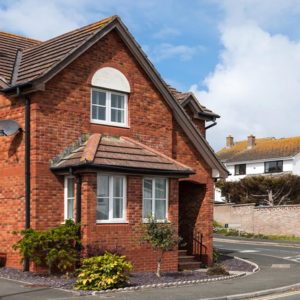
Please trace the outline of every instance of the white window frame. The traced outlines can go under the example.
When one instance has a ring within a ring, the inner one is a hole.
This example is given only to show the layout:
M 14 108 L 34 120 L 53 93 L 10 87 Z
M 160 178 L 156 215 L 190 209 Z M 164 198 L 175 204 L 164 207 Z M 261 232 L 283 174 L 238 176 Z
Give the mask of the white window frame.
M 90 106 L 90 119 L 91 123 L 107 125 L 115 126 L 120 127 L 128 127 L 128 95 L 125 93 L 114 91 L 107 90 L 96 87 L 92 87 L 91 89 Z M 102 92 L 106 94 L 106 103 L 105 110 L 106 120 L 103 120 L 93 119 L 92 112 L 93 103 L 92 102 L 93 91 L 97 91 Z M 112 122 L 111 119 L 111 94 L 119 95 L 124 97 L 124 122 L 122 123 L 116 122 Z
M 165 219 L 156 219 L 157 222 L 168 222 L 169 218 L 168 214 L 169 208 L 169 179 L 165 177 L 159 177 L 156 176 L 152 177 L 144 177 L 143 180 L 142 188 L 143 190 L 143 197 L 142 202 L 143 200 L 142 215 L 142 219 L 145 224 L 146 222 L 147 224 L 148 220 L 147 218 L 144 218 L 144 199 L 145 201 L 144 192 L 144 181 L 147 180 L 152 180 L 152 217 L 156 216 L 155 215 L 155 180 L 158 179 L 165 179 L 166 181 L 166 214 Z
M 68 200 L 72 198 L 73 197 L 68 197 L 68 179 L 74 179 L 74 189 L 73 206 L 73 218 L 71 218 L 71 220 L 74 220 L 75 214 L 75 177 L 73 176 L 65 176 L 64 179 L 64 220 L 70 219 L 69 217 L 68 219 Z
M 108 176 L 109 178 L 109 216 L 108 220 L 99 220 L 95 219 L 97 224 L 108 223 L 127 223 L 127 179 L 125 175 L 117 174 L 113 173 L 99 173 L 101 172 L 97 173 L 97 182 L 96 203 L 96 208 L 97 210 L 98 192 L 98 186 L 100 178 L 100 176 Z M 121 218 L 113 218 L 113 177 L 121 177 L 123 180 L 123 217 Z

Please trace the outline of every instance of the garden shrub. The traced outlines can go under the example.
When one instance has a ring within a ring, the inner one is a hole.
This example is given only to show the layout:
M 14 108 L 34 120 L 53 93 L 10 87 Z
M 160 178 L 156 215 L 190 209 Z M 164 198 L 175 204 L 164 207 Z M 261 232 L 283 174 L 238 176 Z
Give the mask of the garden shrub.
M 67 220 L 65 223 L 55 228 L 52 228 L 45 231 L 39 231 L 32 229 L 27 229 L 20 232 L 23 237 L 17 243 L 13 245 L 13 250 L 19 250 L 19 252 L 22 257 L 22 262 L 26 256 L 35 263 L 40 266 L 47 266 L 49 273 L 53 273 L 53 271 L 58 271 L 64 273 L 70 270 L 74 270 L 77 259 L 77 248 L 80 244 L 79 234 L 80 225 L 75 223 L 71 220 Z
M 128 279 L 128 274 L 132 267 L 131 263 L 126 261 L 126 257 L 113 254 L 106 252 L 103 256 L 99 256 L 90 258 L 86 258 L 82 260 L 82 265 L 79 271 L 78 279 L 75 285 L 76 289 L 87 290 L 104 290 L 108 289 L 117 288 L 124 286 Z
M 217 275 L 230 275 L 228 271 L 220 264 L 214 264 L 213 266 L 208 269 L 206 274 L 210 276 Z

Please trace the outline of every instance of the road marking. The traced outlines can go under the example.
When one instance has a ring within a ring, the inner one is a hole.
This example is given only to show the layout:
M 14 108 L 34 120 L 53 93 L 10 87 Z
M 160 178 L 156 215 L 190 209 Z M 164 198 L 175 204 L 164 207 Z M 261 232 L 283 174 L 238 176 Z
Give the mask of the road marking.
M 297 256 L 289 256 L 283 258 L 285 259 L 296 262 L 300 263 L 300 255 L 295 255 Z
M 290 268 L 290 264 L 272 264 L 271 267 L 272 268 L 285 269 Z
M 256 253 L 261 251 L 255 250 L 241 250 L 237 252 L 242 253 Z
M 276 299 L 280 299 L 291 296 L 300 294 L 300 291 L 294 291 L 292 292 L 288 292 L 280 294 L 268 296 L 266 296 L 258 298 L 253 298 L 251 299 L 262 300 L 267 300 Z

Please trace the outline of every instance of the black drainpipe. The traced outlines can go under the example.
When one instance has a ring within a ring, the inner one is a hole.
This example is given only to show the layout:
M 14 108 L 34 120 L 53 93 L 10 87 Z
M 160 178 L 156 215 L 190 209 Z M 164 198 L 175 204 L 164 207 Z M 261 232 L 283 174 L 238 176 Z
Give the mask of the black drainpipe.
M 81 223 L 81 192 L 82 178 L 80 174 L 79 174 L 77 175 L 76 176 L 76 214 L 75 219 L 76 217 L 76 223 L 79 224 Z M 82 245 L 78 244 L 76 246 L 78 257 L 77 263 L 77 267 L 81 266 L 80 265 L 81 250 L 81 246 Z M 81 238 L 81 228 L 79 227 L 79 228 L 77 233 L 80 241 Z
M 30 227 L 30 99 L 27 95 L 25 98 L 25 229 L 29 229 Z M 24 260 L 23 271 L 29 271 L 29 258 L 24 256 Z
M 76 223 L 78 223 L 78 225 L 81 221 L 81 190 L 82 180 L 81 175 L 78 174 L 76 177 Z

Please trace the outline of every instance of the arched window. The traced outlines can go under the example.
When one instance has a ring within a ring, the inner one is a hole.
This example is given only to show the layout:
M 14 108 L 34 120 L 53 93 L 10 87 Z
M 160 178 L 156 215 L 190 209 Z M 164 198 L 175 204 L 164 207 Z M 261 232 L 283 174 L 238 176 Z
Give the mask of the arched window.
M 91 122 L 93 123 L 111 125 L 124 127 L 128 127 L 128 95 L 130 92 L 130 86 L 128 81 L 124 75 L 116 69 L 109 67 L 105 67 L 97 70 L 92 79 L 91 111 Z

